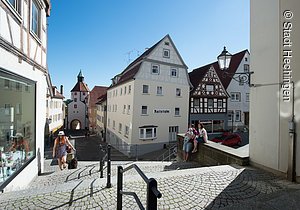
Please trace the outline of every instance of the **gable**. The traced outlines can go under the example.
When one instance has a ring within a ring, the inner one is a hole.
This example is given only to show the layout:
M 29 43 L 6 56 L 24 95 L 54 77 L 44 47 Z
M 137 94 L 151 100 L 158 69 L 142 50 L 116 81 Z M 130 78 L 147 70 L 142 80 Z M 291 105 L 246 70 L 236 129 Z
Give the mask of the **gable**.
M 192 96 L 209 97 L 228 97 L 228 94 L 225 89 L 220 79 L 213 66 L 212 64 L 210 67 L 204 75 L 202 79 L 199 83 L 195 89 L 192 94 Z
M 184 62 L 174 44 L 172 40 L 169 35 L 166 35 L 157 45 L 147 57 L 147 59 L 152 60 L 158 61 L 166 63 L 169 63 L 185 67 L 186 69 L 187 67 Z

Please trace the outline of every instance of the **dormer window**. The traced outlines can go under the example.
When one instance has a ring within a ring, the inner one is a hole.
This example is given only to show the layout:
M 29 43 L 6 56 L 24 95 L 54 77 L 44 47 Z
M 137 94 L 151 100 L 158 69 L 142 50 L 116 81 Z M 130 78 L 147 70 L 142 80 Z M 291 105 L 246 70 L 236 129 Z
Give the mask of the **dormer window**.
M 163 49 L 163 57 L 166 58 L 170 58 L 170 50 L 168 49 Z

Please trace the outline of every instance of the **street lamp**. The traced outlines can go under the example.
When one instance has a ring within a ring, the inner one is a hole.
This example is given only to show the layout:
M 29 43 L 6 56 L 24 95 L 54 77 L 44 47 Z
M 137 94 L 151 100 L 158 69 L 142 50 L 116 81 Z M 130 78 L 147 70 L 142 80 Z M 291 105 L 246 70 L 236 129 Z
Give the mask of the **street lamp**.
M 233 79 L 238 82 L 242 85 L 247 83 L 250 86 L 252 86 L 250 82 L 251 76 L 252 73 L 253 75 L 253 72 L 249 72 L 249 69 L 247 72 L 235 73 L 230 73 L 227 71 L 225 70 L 229 69 L 229 67 L 232 56 L 226 49 L 225 45 L 224 48 L 220 55 L 217 57 L 219 66 L 220 68 L 223 72 L 223 77 L 229 77 Z

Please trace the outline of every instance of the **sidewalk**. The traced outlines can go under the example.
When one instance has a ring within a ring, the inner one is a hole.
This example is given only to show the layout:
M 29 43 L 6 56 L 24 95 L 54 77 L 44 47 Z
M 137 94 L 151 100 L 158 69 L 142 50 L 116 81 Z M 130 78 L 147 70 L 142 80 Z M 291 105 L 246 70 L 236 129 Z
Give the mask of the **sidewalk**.
M 162 194 L 162 198 L 158 200 L 158 209 L 269 209 L 300 209 L 300 185 L 294 184 L 270 174 L 250 167 L 244 168 L 229 165 L 188 169 L 183 170 L 163 171 L 167 168 L 171 166 L 172 162 L 143 162 L 121 161 L 112 161 L 112 188 L 106 188 L 106 173 L 103 178 L 99 178 L 98 170 L 99 166 L 98 162 L 92 161 L 80 161 L 77 169 L 60 171 L 57 166 L 51 166 L 51 160 L 45 160 L 46 171 L 43 176 L 40 176 L 25 190 L 0 194 L 0 209 L 116 209 L 116 169 L 118 165 L 127 166 L 135 162 L 141 168 L 148 178 L 155 178 L 158 182 L 158 189 Z M 137 175 L 135 171 L 131 170 L 124 174 L 124 191 L 135 191 L 141 199 L 144 206 L 146 205 L 145 194 L 146 186 L 142 179 Z M 132 197 L 123 196 L 123 209 L 138 209 Z

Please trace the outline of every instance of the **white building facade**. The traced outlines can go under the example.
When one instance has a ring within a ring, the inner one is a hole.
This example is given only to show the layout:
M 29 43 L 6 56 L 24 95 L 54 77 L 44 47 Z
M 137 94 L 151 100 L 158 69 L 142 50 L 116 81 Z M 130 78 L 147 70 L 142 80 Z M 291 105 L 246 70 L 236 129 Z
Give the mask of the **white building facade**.
M 251 32 L 250 40 L 251 46 L 251 69 L 254 73 L 251 78 L 254 86 L 251 87 L 250 100 L 250 160 L 252 164 L 263 167 L 282 174 L 292 181 L 300 181 L 300 106 L 300 42 L 298 41 L 300 36 L 300 1 L 296 0 L 268 0 L 264 1 L 250 0 L 251 16 L 251 22 L 250 26 Z
M 0 173 L 0 190 L 7 191 L 21 189 L 28 185 L 38 173 L 43 172 L 44 166 L 43 162 L 44 156 L 44 129 L 46 121 L 46 98 L 47 88 L 46 75 L 48 74 L 47 65 L 47 21 L 46 17 L 50 15 L 50 1 L 44 0 L 18 0 L 14 1 L 0 0 L 0 114 L 0 152 L 1 156 Z
M 171 142 L 176 141 L 176 134 L 179 132 L 186 132 L 188 121 L 188 107 L 190 84 L 186 66 L 182 59 L 169 35 L 168 35 L 150 48 L 134 61 L 120 74 L 113 79 L 113 84 L 107 91 L 107 141 L 124 153 L 130 156 L 136 156 L 160 149 Z
M 248 82 L 244 83 L 239 81 L 237 77 L 238 82 L 232 78 L 226 90 L 230 97 L 228 100 L 228 126 L 231 130 L 235 130 L 239 129 L 241 130 L 245 128 L 249 129 L 249 112 L 250 92 L 250 88 Z M 250 55 L 247 49 L 234 56 L 240 56 L 242 59 L 236 59 L 240 61 L 236 69 L 236 73 L 244 73 L 250 71 Z M 234 60 L 231 61 L 235 62 Z

